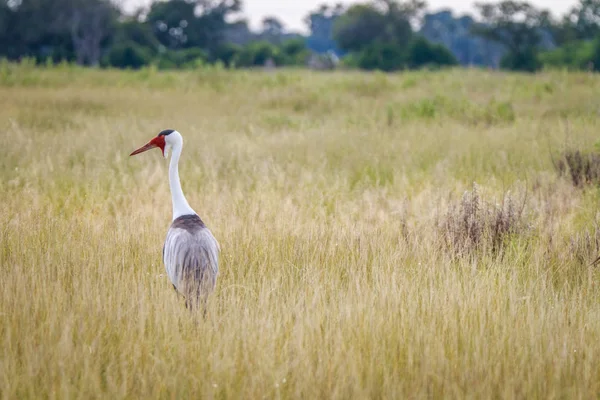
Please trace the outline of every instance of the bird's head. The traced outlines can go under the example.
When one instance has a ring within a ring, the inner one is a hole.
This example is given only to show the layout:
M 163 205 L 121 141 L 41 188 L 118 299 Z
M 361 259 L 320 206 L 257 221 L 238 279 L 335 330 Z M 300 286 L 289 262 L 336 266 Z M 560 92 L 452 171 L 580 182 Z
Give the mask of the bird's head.
M 144 152 L 153 148 L 160 148 L 164 157 L 167 158 L 170 149 L 178 142 L 182 142 L 182 138 L 180 134 L 175 130 L 167 129 L 160 132 L 157 136 L 153 138 L 145 145 L 132 152 L 130 155 L 131 156 Z

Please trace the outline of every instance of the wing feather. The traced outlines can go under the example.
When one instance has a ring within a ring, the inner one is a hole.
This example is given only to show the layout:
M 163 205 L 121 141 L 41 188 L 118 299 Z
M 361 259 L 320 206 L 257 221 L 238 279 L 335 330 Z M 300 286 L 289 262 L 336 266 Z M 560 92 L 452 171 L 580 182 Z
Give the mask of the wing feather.
M 208 228 L 203 228 L 193 232 L 183 229 L 171 227 L 167 234 L 163 249 L 163 259 L 167 273 L 171 281 L 179 291 L 186 292 L 187 286 L 202 287 L 212 291 L 216 282 L 218 271 L 218 258 L 220 249 L 218 243 Z

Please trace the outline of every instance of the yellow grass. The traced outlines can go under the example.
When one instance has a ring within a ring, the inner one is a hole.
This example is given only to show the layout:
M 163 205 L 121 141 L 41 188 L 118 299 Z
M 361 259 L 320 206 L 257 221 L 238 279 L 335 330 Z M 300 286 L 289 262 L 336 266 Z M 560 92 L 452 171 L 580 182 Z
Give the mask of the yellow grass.
M 551 160 L 566 146 L 591 150 L 598 139 L 600 77 L 584 74 L 545 73 L 535 76 L 461 70 L 390 75 L 350 73 L 196 71 L 181 73 L 90 71 L 67 67 L 42 70 L 4 65 L 0 69 L 0 391 L 1 398 L 259 398 L 541 398 L 595 398 L 600 396 L 600 272 L 587 264 L 598 255 L 599 194 L 594 188 L 578 189 L 556 174 Z M 206 320 L 190 314 L 174 292 L 164 272 L 160 249 L 172 216 L 166 162 L 157 150 L 132 158 L 127 155 L 166 127 L 179 130 L 186 140 L 180 168 L 184 193 L 222 245 L 221 272 Z M 448 219 L 458 212 L 464 190 L 472 191 L 473 182 L 486 210 L 497 210 L 505 194 L 524 212 L 516 217 L 521 224 L 492 251 L 490 238 L 484 235 L 477 246 L 463 252 L 448 244 Z

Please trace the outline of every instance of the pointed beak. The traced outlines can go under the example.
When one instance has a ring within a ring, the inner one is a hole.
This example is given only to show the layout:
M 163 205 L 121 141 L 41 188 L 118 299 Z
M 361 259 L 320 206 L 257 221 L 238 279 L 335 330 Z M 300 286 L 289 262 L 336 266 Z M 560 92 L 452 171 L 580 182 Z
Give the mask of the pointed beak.
M 132 156 L 149 150 L 158 146 L 154 143 L 151 142 L 139 148 L 131 153 L 130 156 Z

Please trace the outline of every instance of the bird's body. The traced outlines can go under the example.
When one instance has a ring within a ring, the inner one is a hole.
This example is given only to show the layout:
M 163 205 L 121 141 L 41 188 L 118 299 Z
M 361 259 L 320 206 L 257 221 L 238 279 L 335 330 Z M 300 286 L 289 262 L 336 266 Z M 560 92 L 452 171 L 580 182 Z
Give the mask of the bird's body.
M 176 218 L 172 223 L 167 233 L 163 249 L 163 260 L 167 274 L 176 290 L 184 295 L 188 301 L 205 301 L 207 295 L 215 288 L 218 272 L 218 259 L 219 247 L 218 243 L 210 231 L 196 214 L 188 214 Z
M 173 152 L 171 157 L 169 169 L 169 179 L 173 208 L 173 219 L 167 234 L 163 248 L 163 259 L 166 271 L 175 289 L 186 297 L 186 305 L 191 308 L 200 304 L 204 305 L 209 294 L 215 289 L 218 273 L 218 258 L 220 249 L 217 241 L 201 219 L 189 205 L 183 193 L 180 182 L 178 170 L 178 164 L 182 149 L 183 141 L 181 134 L 174 130 L 164 130 L 146 145 L 131 154 L 131 156 L 158 146 L 166 157 L 165 149 L 172 148 Z

